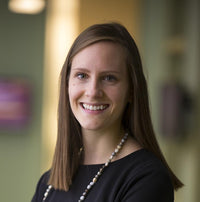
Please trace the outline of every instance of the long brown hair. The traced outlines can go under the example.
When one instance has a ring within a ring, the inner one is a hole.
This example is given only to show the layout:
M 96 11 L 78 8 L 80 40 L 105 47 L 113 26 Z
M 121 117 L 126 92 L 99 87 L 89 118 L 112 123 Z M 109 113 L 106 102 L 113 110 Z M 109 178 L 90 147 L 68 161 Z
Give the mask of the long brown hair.
M 154 153 L 164 164 L 169 171 L 174 188 L 177 189 L 183 186 L 182 182 L 177 178 L 169 167 L 160 149 L 157 141 L 154 132 L 150 115 L 148 94 L 146 80 L 144 76 L 141 60 L 138 49 L 135 42 L 125 27 L 117 23 L 107 23 L 103 24 L 99 24 L 93 25 L 86 29 L 77 37 L 68 53 L 67 57 L 62 69 L 60 77 L 60 92 L 58 112 L 58 133 L 56 146 L 49 181 L 48 183 L 53 185 L 55 189 L 58 189 L 67 191 L 72 182 L 80 163 L 79 151 L 82 146 L 82 139 L 81 128 L 78 122 L 72 113 L 69 102 L 68 87 L 68 83 L 71 67 L 73 57 L 82 49 L 92 44 L 102 41 L 111 41 L 119 44 L 127 49 L 127 61 L 128 75 L 130 76 L 131 102 L 129 102 L 125 110 L 123 118 L 123 125 L 142 147 Z

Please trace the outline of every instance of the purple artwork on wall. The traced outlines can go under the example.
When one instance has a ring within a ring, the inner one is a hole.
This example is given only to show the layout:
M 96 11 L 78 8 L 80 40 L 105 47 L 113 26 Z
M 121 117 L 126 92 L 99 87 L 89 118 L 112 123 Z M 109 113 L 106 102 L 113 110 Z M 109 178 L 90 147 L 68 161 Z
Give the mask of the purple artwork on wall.
M 30 118 L 30 99 L 31 95 L 30 90 L 30 86 L 27 80 L 21 79 L 16 79 L 14 78 L 10 79 L 0 78 L 0 129 L 4 128 L 9 129 L 21 128 L 27 125 Z

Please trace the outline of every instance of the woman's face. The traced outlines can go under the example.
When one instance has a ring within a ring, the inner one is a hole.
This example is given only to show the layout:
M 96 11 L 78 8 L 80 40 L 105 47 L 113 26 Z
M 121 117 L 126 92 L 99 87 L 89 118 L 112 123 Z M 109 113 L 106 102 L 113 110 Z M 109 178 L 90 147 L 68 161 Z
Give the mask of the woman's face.
M 71 109 L 74 115 L 80 124 L 83 130 L 95 130 L 95 131 L 107 129 L 112 130 L 121 127 L 121 121 L 124 110 L 129 98 L 129 82 L 126 64 L 126 57 L 124 48 L 118 44 L 111 42 L 99 42 L 86 47 L 75 55 L 72 61 L 71 70 L 69 80 L 68 90 Z

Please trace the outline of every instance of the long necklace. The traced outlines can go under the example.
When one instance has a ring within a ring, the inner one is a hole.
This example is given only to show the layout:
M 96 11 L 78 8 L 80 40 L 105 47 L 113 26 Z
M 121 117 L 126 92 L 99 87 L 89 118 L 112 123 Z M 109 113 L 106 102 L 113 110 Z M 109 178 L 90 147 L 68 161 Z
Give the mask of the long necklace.
M 88 193 L 92 188 L 95 184 L 103 172 L 106 167 L 108 167 L 114 157 L 121 149 L 128 136 L 128 133 L 126 133 L 119 143 L 114 151 L 111 155 L 106 163 L 102 166 L 93 179 L 88 185 L 87 187 L 80 197 L 81 198 L 77 201 L 80 202 L 84 201 Z
M 108 160 L 99 170 L 93 179 L 87 186 L 85 190 L 80 197 L 78 201 L 79 202 L 80 202 L 84 201 L 87 195 L 92 188 L 95 184 L 99 178 L 102 174 L 105 168 L 108 167 L 114 157 L 121 149 L 125 142 L 128 136 L 128 133 L 126 133 L 119 143 L 114 151 L 111 155 Z M 44 202 L 46 199 L 51 189 L 53 188 L 52 185 L 49 185 L 44 194 L 43 200 L 42 201 Z

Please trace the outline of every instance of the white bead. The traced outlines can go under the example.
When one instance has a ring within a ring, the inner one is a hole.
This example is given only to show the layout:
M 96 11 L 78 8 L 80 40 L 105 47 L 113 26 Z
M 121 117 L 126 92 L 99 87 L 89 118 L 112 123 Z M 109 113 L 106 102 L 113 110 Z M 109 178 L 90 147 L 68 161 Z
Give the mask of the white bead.
M 116 147 L 119 149 L 121 149 L 121 146 L 119 145 Z

